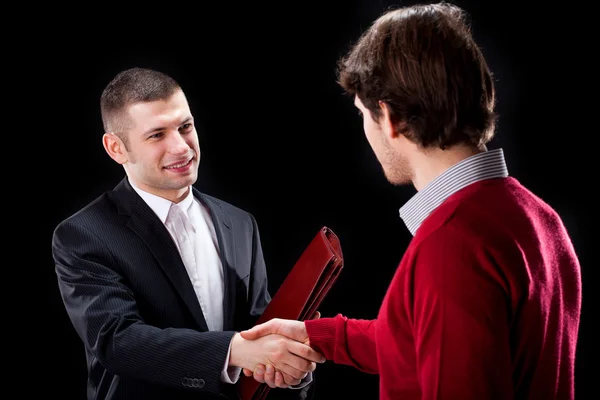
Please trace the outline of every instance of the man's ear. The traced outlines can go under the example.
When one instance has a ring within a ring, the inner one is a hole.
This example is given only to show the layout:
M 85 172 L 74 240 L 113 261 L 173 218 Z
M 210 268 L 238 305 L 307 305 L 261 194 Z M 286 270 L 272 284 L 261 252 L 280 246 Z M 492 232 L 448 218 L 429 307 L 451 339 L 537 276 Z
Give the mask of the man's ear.
M 102 141 L 105 149 L 109 156 L 119 164 L 123 164 L 127 162 L 128 158 L 124 143 L 122 141 L 117 135 L 111 132 L 112 133 L 104 133 Z
M 378 101 L 378 105 L 381 109 L 382 113 L 381 117 L 378 122 L 382 129 L 387 139 L 395 139 L 402 135 L 401 131 L 398 129 L 403 129 L 407 125 L 403 122 L 399 123 L 399 122 L 392 119 L 391 113 L 388 104 L 383 101 Z

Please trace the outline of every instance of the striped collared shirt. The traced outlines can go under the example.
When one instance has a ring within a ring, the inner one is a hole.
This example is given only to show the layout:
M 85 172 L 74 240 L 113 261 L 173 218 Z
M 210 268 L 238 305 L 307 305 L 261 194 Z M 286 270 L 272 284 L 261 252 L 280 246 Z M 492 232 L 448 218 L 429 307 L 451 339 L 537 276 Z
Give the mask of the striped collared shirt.
M 476 154 L 467 158 L 452 166 L 437 177 L 416 194 L 399 209 L 400 216 L 413 236 L 428 215 L 432 212 L 450 196 L 461 189 L 477 181 L 486 179 L 507 177 L 508 173 L 502 148 Z

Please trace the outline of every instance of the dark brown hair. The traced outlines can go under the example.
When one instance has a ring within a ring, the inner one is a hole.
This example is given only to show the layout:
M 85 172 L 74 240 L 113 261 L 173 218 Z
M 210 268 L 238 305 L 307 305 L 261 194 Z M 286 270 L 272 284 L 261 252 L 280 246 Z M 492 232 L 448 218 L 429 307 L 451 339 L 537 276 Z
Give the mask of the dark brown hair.
M 376 121 L 382 116 L 378 101 L 384 101 L 390 110 L 392 120 L 399 131 L 412 141 L 425 148 L 435 146 L 443 149 L 458 143 L 467 143 L 479 147 L 492 140 L 496 120 L 495 107 L 495 91 L 492 75 L 480 50 L 472 36 L 465 12 L 457 6 L 445 3 L 417 5 L 388 11 L 376 20 L 338 64 L 338 82 L 349 95 L 357 95 Z
M 136 67 L 122 71 L 115 76 L 103 90 L 100 101 L 101 115 L 105 132 L 113 132 L 118 135 L 127 147 L 128 143 L 127 136 L 123 133 L 128 129 L 126 111 L 128 107 L 136 103 L 143 102 L 148 102 L 167 99 L 180 89 L 180 85 L 172 78 L 164 73 L 149 69 Z

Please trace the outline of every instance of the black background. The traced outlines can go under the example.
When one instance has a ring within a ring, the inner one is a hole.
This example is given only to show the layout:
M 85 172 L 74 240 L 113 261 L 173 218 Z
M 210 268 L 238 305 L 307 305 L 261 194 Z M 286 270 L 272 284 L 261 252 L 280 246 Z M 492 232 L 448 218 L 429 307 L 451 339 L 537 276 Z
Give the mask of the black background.
M 102 149 L 99 98 L 104 85 L 120 70 L 134 66 L 154 67 L 175 77 L 184 88 L 197 122 L 202 154 L 197 188 L 250 211 L 258 220 L 273 293 L 320 226 L 330 226 L 340 237 L 346 262 L 343 273 L 320 310 L 325 317 L 341 313 L 354 318 L 374 318 L 389 281 L 409 241 L 409 233 L 398 216 L 398 208 L 414 194 L 413 187 L 394 187 L 387 183 L 363 133 L 360 117 L 335 82 L 335 63 L 364 29 L 386 8 L 415 2 L 359 1 L 306 1 L 273 3 L 208 3 L 195 5 L 159 4 L 131 10 L 110 5 L 36 9 L 36 17 L 12 34 L 30 34 L 27 45 L 18 45 L 10 64 L 26 75 L 18 91 L 27 98 L 12 103 L 30 115 L 19 129 L 28 133 L 20 148 L 33 151 L 36 175 L 24 177 L 19 187 L 40 185 L 26 204 L 36 221 L 35 238 L 28 237 L 27 264 L 20 268 L 20 279 L 7 285 L 7 290 L 23 290 L 26 299 L 36 299 L 20 315 L 35 327 L 12 330 L 14 337 L 27 339 L 27 352 L 20 353 L 17 375 L 25 381 L 16 388 L 35 398 L 83 399 L 85 395 L 85 363 L 82 345 L 70 324 L 59 297 L 50 249 L 52 231 L 57 223 L 117 183 L 124 174 Z M 543 3 L 492 1 L 456 1 L 471 14 L 474 33 L 496 78 L 500 119 L 496 136 L 489 148 L 503 147 L 510 174 L 541 196 L 562 215 L 581 260 L 584 286 L 583 312 L 577 358 L 576 381 L 579 399 L 591 386 L 592 308 L 597 296 L 590 288 L 592 270 L 597 267 L 591 233 L 593 190 L 596 183 L 593 148 L 597 128 L 591 122 L 595 100 L 585 100 L 595 85 L 591 38 L 584 34 L 586 10 L 573 2 L 559 7 Z M 377 399 L 378 377 L 327 362 L 318 368 L 317 399 L 357 397 Z M 31 282 L 41 285 L 33 297 L 28 293 Z M 15 151 L 22 161 L 30 153 Z

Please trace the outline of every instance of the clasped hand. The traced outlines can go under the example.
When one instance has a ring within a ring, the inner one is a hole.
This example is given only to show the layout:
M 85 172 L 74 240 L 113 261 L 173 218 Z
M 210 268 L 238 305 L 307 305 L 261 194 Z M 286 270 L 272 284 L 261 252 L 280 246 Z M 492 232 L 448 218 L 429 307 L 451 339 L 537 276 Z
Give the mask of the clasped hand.
M 308 374 L 316 369 L 316 364 L 325 362 L 324 356 L 311 348 L 304 323 L 300 321 L 279 319 L 276 318 L 240 333 L 241 337 L 248 340 L 258 341 L 264 338 L 271 338 L 272 343 L 279 344 L 280 348 L 285 348 L 289 353 L 268 351 L 266 362 L 256 364 L 254 370 L 243 368 L 244 375 L 254 377 L 258 382 L 265 383 L 272 388 L 279 387 L 288 387 L 298 385 Z M 312 319 L 320 318 L 320 313 L 316 312 Z M 270 346 L 270 350 L 275 349 Z

